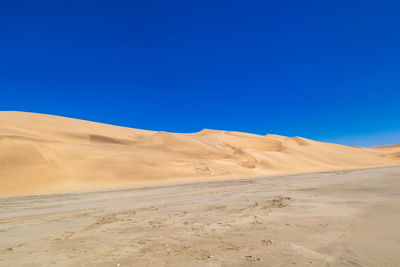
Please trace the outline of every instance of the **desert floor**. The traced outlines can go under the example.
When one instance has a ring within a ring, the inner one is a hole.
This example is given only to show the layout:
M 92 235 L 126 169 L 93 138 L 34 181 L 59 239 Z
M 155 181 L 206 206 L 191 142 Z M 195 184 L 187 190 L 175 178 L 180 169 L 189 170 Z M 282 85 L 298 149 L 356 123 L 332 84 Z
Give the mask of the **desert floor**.
M 185 184 L 95 192 L 4 198 L 0 198 L 0 266 L 118 266 L 228 266 L 400 266 L 400 167 L 310 174 Z

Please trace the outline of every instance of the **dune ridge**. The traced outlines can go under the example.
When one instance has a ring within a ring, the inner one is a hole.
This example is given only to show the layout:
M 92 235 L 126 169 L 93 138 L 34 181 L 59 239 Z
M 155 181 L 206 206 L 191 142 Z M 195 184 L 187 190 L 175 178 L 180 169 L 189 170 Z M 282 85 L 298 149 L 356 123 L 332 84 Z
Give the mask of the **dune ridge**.
M 263 136 L 255 134 L 205 129 L 199 132 L 186 134 L 180 133 L 159 132 L 135 129 L 56 116 L 22 112 L 2 111 L 0 115 L 0 196 L 45 193 L 161 183 L 168 182 L 197 181 L 207 179 L 301 173 L 392 166 L 400 165 L 400 145 L 393 145 L 369 148 L 346 146 L 315 141 L 299 137 L 287 137 L 269 134 Z

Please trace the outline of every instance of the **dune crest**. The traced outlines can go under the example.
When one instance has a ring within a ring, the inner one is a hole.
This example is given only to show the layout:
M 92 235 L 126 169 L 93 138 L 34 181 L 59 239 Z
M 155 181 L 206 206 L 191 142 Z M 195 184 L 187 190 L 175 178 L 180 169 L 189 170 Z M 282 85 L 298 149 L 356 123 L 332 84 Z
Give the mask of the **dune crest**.
M 385 146 L 370 148 L 363 148 L 319 142 L 299 137 L 287 137 L 269 134 L 264 136 L 254 134 L 206 129 L 196 133 L 189 134 L 147 131 L 49 115 L 20 112 L 0 112 L 0 196 L 43 193 L 169 182 L 186 181 L 197 181 L 202 179 L 302 173 L 335 170 L 391 166 L 400 165 L 400 145 Z

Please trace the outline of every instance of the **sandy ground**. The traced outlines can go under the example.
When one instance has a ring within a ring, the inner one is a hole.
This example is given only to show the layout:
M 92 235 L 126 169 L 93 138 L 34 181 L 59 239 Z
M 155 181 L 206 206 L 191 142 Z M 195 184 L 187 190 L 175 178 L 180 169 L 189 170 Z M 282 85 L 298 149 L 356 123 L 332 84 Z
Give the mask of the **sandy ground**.
M 303 175 L 220 181 L 140 188 L 132 188 L 110 191 L 4 198 L 0 199 L 0 266 L 118 266 L 217 266 L 400 266 L 400 167 L 387 168 L 307 174 Z

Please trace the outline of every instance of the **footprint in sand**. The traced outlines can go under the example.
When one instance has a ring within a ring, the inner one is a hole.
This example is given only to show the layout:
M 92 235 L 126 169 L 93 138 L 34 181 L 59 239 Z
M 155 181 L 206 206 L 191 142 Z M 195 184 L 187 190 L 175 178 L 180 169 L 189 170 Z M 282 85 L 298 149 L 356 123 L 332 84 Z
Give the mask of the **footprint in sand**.
M 264 246 L 268 246 L 272 245 L 272 240 L 268 239 L 264 239 L 266 240 L 261 240 L 261 242 Z
M 247 261 L 252 262 L 261 261 L 261 260 L 260 258 L 249 255 L 245 255 L 247 256 L 243 256 L 243 260 L 244 259 Z
M 208 260 L 212 258 L 209 252 L 204 250 L 196 250 L 191 252 L 197 256 L 194 257 L 198 260 Z
M 95 223 L 89 224 L 91 225 L 86 226 L 84 230 L 87 231 L 93 230 L 103 225 L 112 223 L 118 220 L 114 214 L 110 214 L 97 219 Z

